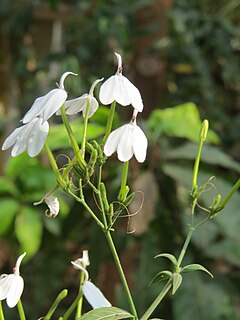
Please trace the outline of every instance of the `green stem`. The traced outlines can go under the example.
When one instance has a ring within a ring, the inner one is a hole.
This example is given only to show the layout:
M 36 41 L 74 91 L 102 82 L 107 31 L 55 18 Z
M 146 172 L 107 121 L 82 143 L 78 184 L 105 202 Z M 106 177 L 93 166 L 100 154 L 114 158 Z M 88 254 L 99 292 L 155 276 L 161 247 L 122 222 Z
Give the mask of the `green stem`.
M 77 307 L 79 299 L 81 298 L 82 294 L 81 292 L 79 295 L 78 293 L 78 295 L 73 302 L 64 315 L 63 314 L 62 320 L 67 320 L 71 315 L 75 308 Z
M 19 300 L 17 304 L 18 311 L 20 319 L 21 320 L 26 320 L 26 319 L 22 303 L 21 304 L 21 300 Z
M 164 287 L 160 293 L 156 298 L 151 305 L 140 319 L 141 320 L 147 320 L 151 315 L 163 299 L 169 291 L 171 289 L 172 285 L 172 284 L 171 280 L 169 280 Z
M 2 303 L 0 300 L 0 320 L 5 320 L 5 319 L 2 307 Z
M 81 168 L 85 168 L 85 162 L 81 154 L 78 144 L 76 140 L 73 132 L 68 120 L 64 106 L 62 106 L 61 109 L 61 113 L 62 119 L 67 131 L 70 141 L 78 162 Z
M 68 292 L 69 291 L 65 289 L 60 292 L 50 308 L 47 314 L 44 318 L 44 320 L 50 320 L 53 314 L 57 308 L 60 302 L 67 296 Z
M 90 99 L 88 99 L 87 106 L 86 105 L 86 110 L 84 118 L 84 122 L 83 133 L 81 149 L 82 151 L 82 156 L 84 160 L 85 155 L 86 141 L 87 131 L 88 121 L 88 117 L 90 106 Z
M 240 179 L 238 179 L 234 186 L 232 188 L 223 200 L 219 205 L 220 210 L 222 210 L 226 205 L 236 191 L 239 189 L 240 185 Z
M 194 165 L 192 181 L 192 190 L 195 190 L 197 187 L 197 180 L 199 168 L 200 159 L 203 143 L 204 142 L 200 140 L 200 141 L 197 154 Z
M 117 252 L 112 238 L 111 235 L 110 231 L 106 231 L 105 234 L 110 248 L 116 265 L 122 282 L 128 301 L 131 312 L 135 319 L 138 319 L 138 317 L 136 309 L 130 292 L 126 278 Z
M 111 105 L 108 117 L 106 128 L 105 135 L 103 141 L 105 143 L 107 139 L 111 132 L 113 120 L 114 118 L 114 114 L 116 105 L 116 101 L 113 101 Z
M 126 196 L 125 195 L 125 189 L 127 181 L 128 175 L 129 161 L 125 162 L 124 162 L 123 166 L 122 175 L 121 186 L 119 194 L 119 199 L 123 201 L 124 201 Z
M 176 271 L 178 271 L 178 269 L 179 269 L 186 252 L 188 246 L 192 236 L 193 232 L 194 230 L 195 232 L 195 228 L 191 226 L 190 225 L 186 240 L 185 241 L 181 251 L 179 257 L 177 261 Z
M 54 173 L 57 181 L 61 184 L 62 179 L 60 174 L 59 171 L 59 170 L 54 157 L 49 146 L 47 142 L 45 142 L 45 148 L 48 155 L 49 160 Z
M 82 314 L 82 305 L 83 301 L 82 286 L 84 279 L 84 272 L 81 272 L 80 275 L 79 292 L 78 296 L 80 296 L 78 301 L 77 308 L 76 316 L 76 320 L 80 318 Z

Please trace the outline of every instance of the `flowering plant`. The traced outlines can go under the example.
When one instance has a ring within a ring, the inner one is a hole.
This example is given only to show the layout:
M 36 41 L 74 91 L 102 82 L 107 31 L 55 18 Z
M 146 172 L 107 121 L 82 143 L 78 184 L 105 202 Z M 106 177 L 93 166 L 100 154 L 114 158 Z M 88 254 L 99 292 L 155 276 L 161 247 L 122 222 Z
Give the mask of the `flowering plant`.
M 191 217 L 186 239 L 177 257 L 170 253 L 160 253 L 155 258 L 166 258 L 172 263 L 172 269 L 158 272 L 151 282 L 167 281 L 165 285 L 160 291 L 156 298 L 141 317 L 138 313 L 113 239 L 114 226 L 117 220 L 124 212 L 134 198 L 136 193 L 130 191 L 128 184 L 129 161 L 134 156 L 139 163 L 144 162 L 147 154 L 148 140 L 141 128 L 137 124 L 137 116 L 143 109 L 143 104 L 140 92 L 122 73 L 122 59 L 120 55 L 116 54 L 118 62 L 117 72 L 103 83 L 100 88 L 99 99 L 102 104 L 111 104 L 106 125 L 105 134 L 101 142 L 87 140 L 87 131 L 89 118 L 97 111 L 99 104 L 94 94 L 94 88 L 104 79 L 96 80 L 91 87 L 89 93 L 83 95 L 78 98 L 67 101 L 67 93 L 64 87 L 64 79 L 71 74 L 77 76 L 72 72 L 66 72 L 61 76 L 59 89 L 54 89 L 45 95 L 35 100 L 31 108 L 22 119 L 23 126 L 14 130 L 3 144 L 2 149 L 6 150 L 12 147 L 11 155 L 14 157 L 26 151 L 31 158 L 38 155 L 44 146 L 56 179 L 56 185 L 35 205 L 45 202 L 49 208 L 45 214 L 50 218 L 57 218 L 60 208 L 59 202 L 55 194 L 60 188 L 84 207 L 97 224 L 104 234 L 120 276 L 129 307 L 128 311 L 113 307 L 109 301 L 103 294 L 89 279 L 89 275 L 86 269 L 90 262 L 87 251 L 83 251 L 83 257 L 71 262 L 74 268 L 81 271 L 79 292 L 69 308 L 63 312 L 59 319 L 69 319 L 75 311 L 77 319 L 91 320 L 107 317 L 111 319 L 122 319 L 126 318 L 148 320 L 169 291 L 174 295 L 181 285 L 184 273 L 199 270 L 205 272 L 212 277 L 212 273 L 198 263 L 183 265 L 184 257 L 193 234 L 198 227 L 216 216 L 225 206 L 240 185 L 239 179 L 222 201 L 220 194 L 216 196 L 207 208 L 203 208 L 207 213 L 203 220 L 196 222 L 195 217 L 200 198 L 202 193 L 206 191 L 206 184 L 198 185 L 198 173 L 202 148 L 208 134 L 208 121 L 204 119 L 200 132 L 198 150 L 194 165 L 192 180 L 191 197 Z M 55 114 L 61 115 L 74 155 L 63 168 L 59 168 L 55 158 L 47 142 L 47 137 L 49 128 L 48 119 Z M 6 299 L 9 307 L 18 306 L 19 315 L 22 320 L 26 318 L 20 298 L 23 290 L 23 279 L 19 273 L 19 267 L 25 253 L 18 258 L 13 274 L 0 276 L 0 300 Z M 103 180 L 102 171 L 108 160 L 115 152 L 122 163 L 122 177 L 117 198 L 112 200 Z M 114 114 L 117 103 L 123 106 L 131 105 L 133 110 L 130 122 L 112 131 Z M 78 113 L 83 112 L 84 122 L 81 146 L 77 141 L 67 116 Z M 54 313 L 59 304 L 67 295 L 67 290 L 63 290 L 58 296 L 43 319 L 53 319 Z M 91 189 L 97 204 L 97 209 L 92 209 L 91 205 L 86 201 L 85 195 L 86 187 Z M 83 296 L 94 309 L 86 314 L 82 315 L 82 302 Z M 0 307 L 0 320 L 4 319 L 3 311 Z

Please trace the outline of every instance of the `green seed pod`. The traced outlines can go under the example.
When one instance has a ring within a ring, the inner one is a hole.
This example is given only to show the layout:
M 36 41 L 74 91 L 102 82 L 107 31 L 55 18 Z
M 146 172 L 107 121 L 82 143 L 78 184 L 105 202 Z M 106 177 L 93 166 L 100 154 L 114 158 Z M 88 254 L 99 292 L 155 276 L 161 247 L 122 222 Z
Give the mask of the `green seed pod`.
M 93 151 L 91 153 L 90 159 L 88 165 L 88 172 L 90 178 L 94 172 L 94 168 L 98 157 L 98 153 L 96 149 L 93 149 Z
M 104 208 L 104 210 L 107 214 L 109 211 L 109 204 L 107 199 L 107 195 L 105 186 L 103 182 L 101 182 L 99 186 L 100 191 L 103 204 Z
M 127 208 L 131 202 L 134 198 L 135 196 L 135 192 L 133 192 L 128 196 L 127 196 L 124 202 L 124 204 Z
M 129 186 L 125 186 L 122 191 L 121 189 L 120 192 L 118 196 L 118 199 L 119 201 L 124 203 L 127 197 L 128 193 L 130 190 Z

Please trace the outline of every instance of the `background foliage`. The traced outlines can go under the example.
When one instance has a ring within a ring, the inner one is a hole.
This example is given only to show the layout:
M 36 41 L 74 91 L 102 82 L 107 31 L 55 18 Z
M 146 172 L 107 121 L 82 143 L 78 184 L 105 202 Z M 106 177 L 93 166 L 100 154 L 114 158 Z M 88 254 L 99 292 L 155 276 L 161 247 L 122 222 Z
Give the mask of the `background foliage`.
M 66 86 L 73 97 L 87 92 L 92 81 L 103 76 L 107 78 L 115 72 L 113 51 L 123 53 L 124 73 L 140 88 L 146 106 L 141 118 L 141 124 L 149 139 L 150 145 L 146 164 L 139 166 L 132 160 L 130 182 L 132 187 L 145 192 L 145 203 L 140 213 L 131 220 L 131 228 L 137 230 L 132 234 L 127 234 L 127 221 L 123 220 L 119 222 L 115 238 L 140 313 L 144 312 L 159 291 L 160 283 L 148 286 L 156 273 L 169 267 L 164 259 L 153 260 L 154 255 L 163 252 L 178 253 L 184 239 L 189 213 L 189 194 L 193 162 L 197 148 L 196 144 L 201 120 L 206 117 L 210 122 L 211 131 L 208 142 L 203 151 L 200 177 L 202 182 L 208 183 L 210 192 L 203 195 L 201 205 L 208 204 L 208 197 L 221 193 L 225 195 L 240 174 L 239 157 L 239 82 L 240 73 L 239 52 L 239 1 L 155 0 L 130 1 L 126 0 L 102 1 L 18 1 L 1 1 L 0 8 L 1 19 L 0 38 L 1 44 L 0 85 L 0 127 L 2 140 L 15 127 L 34 99 L 52 88 L 63 71 L 68 70 L 79 73 L 78 79 L 66 79 Z M 30 320 L 46 313 L 49 303 L 64 286 L 71 289 L 67 300 L 75 297 L 77 290 L 76 274 L 70 265 L 70 261 L 80 256 L 83 249 L 89 249 L 91 262 L 90 271 L 91 279 L 99 285 L 112 303 L 127 309 L 122 293 L 122 289 L 104 238 L 81 207 L 63 194 L 59 195 L 61 199 L 61 212 L 58 218 L 51 220 L 44 216 L 45 206 L 34 207 L 32 203 L 41 199 L 43 195 L 54 186 L 54 179 L 44 152 L 35 160 L 23 155 L 11 160 L 7 153 L 1 152 L 0 203 L 0 261 L 1 273 L 9 272 L 19 252 L 28 251 L 26 263 L 21 270 L 27 286 L 22 297 Z M 240 201 L 238 194 L 217 218 L 198 230 L 193 239 L 186 262 L 202 263 L 214 274 L 214 280 L 209 279 L 205 274 L 195 273 L 185 274 L 182 286 L 173 298 L 169 296 L 156 313 L 156 317 L 178 320 L 203 319 L 236 319 L 239 312 L 239 280 L 240 254 L 239 247 Z M 49 143 L 53 146 L 59 163 L 64 164 L 67 160 L 61 155 L 68 151 L 68 140 L 62 136 L 62 127 L 57 117 L 51 128 Z M 100 138 L 103 132 L 108 109 L 102 108 L 91 121 L 90 138 Z M 121 171 L 114 158 L 112 165 L 104 172 L 108 189 L 117 192 Z M 119 107 L 116 122 L 127 121 L 128 108 L 123 109 Z M 81 132 L 81 122 L 78 117 L 74 126 L 77 132 Z M 140 199 L 136 198 L 131 210 L 139 207 Z M 94 205 L 92 194 L 88 194 L 89 200 Z

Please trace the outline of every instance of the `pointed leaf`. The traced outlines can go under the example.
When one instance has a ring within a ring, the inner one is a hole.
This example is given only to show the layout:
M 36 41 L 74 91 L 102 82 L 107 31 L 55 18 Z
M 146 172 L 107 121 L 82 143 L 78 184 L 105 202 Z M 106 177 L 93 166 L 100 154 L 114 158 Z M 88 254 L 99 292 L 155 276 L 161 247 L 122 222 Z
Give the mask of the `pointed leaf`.
M 213 279 L 213 276 L 211 272 L 206 269 L 206 268 L 199 264 L 192 264 L 188 265 L 182 268 L 181 272 L 188 272 L 200 270 L 205 272 L 211 276 Z
M 91 311 L 87 313 L 77 320 L 109 320 L 128 319 L 132 319 L 134 318 L 131 314 L 124 310 L 114 307 L 106 307 L 102 308 L 99 308 Z
M 154 258 L 163 257 L 164 257 L 170 260 L 173 264 L 175 267 L 177 264 L 177 259 L 171 254 L 165 253 L 161 253 L 163 254 L 159 254 L 154 257 Z
M 172 294 L 174 295 L 180 286 L 182 282 L 182 276 L 178 273 L 174 273 L 173 276 L 173 285 Z
M 162 271 L 158 273 L 152 280 L 150 284 L 152 285 L 153 284 L 157 282 L 158 282 L 169 279 L 172 275 L 172 272 L 168 271 Z

